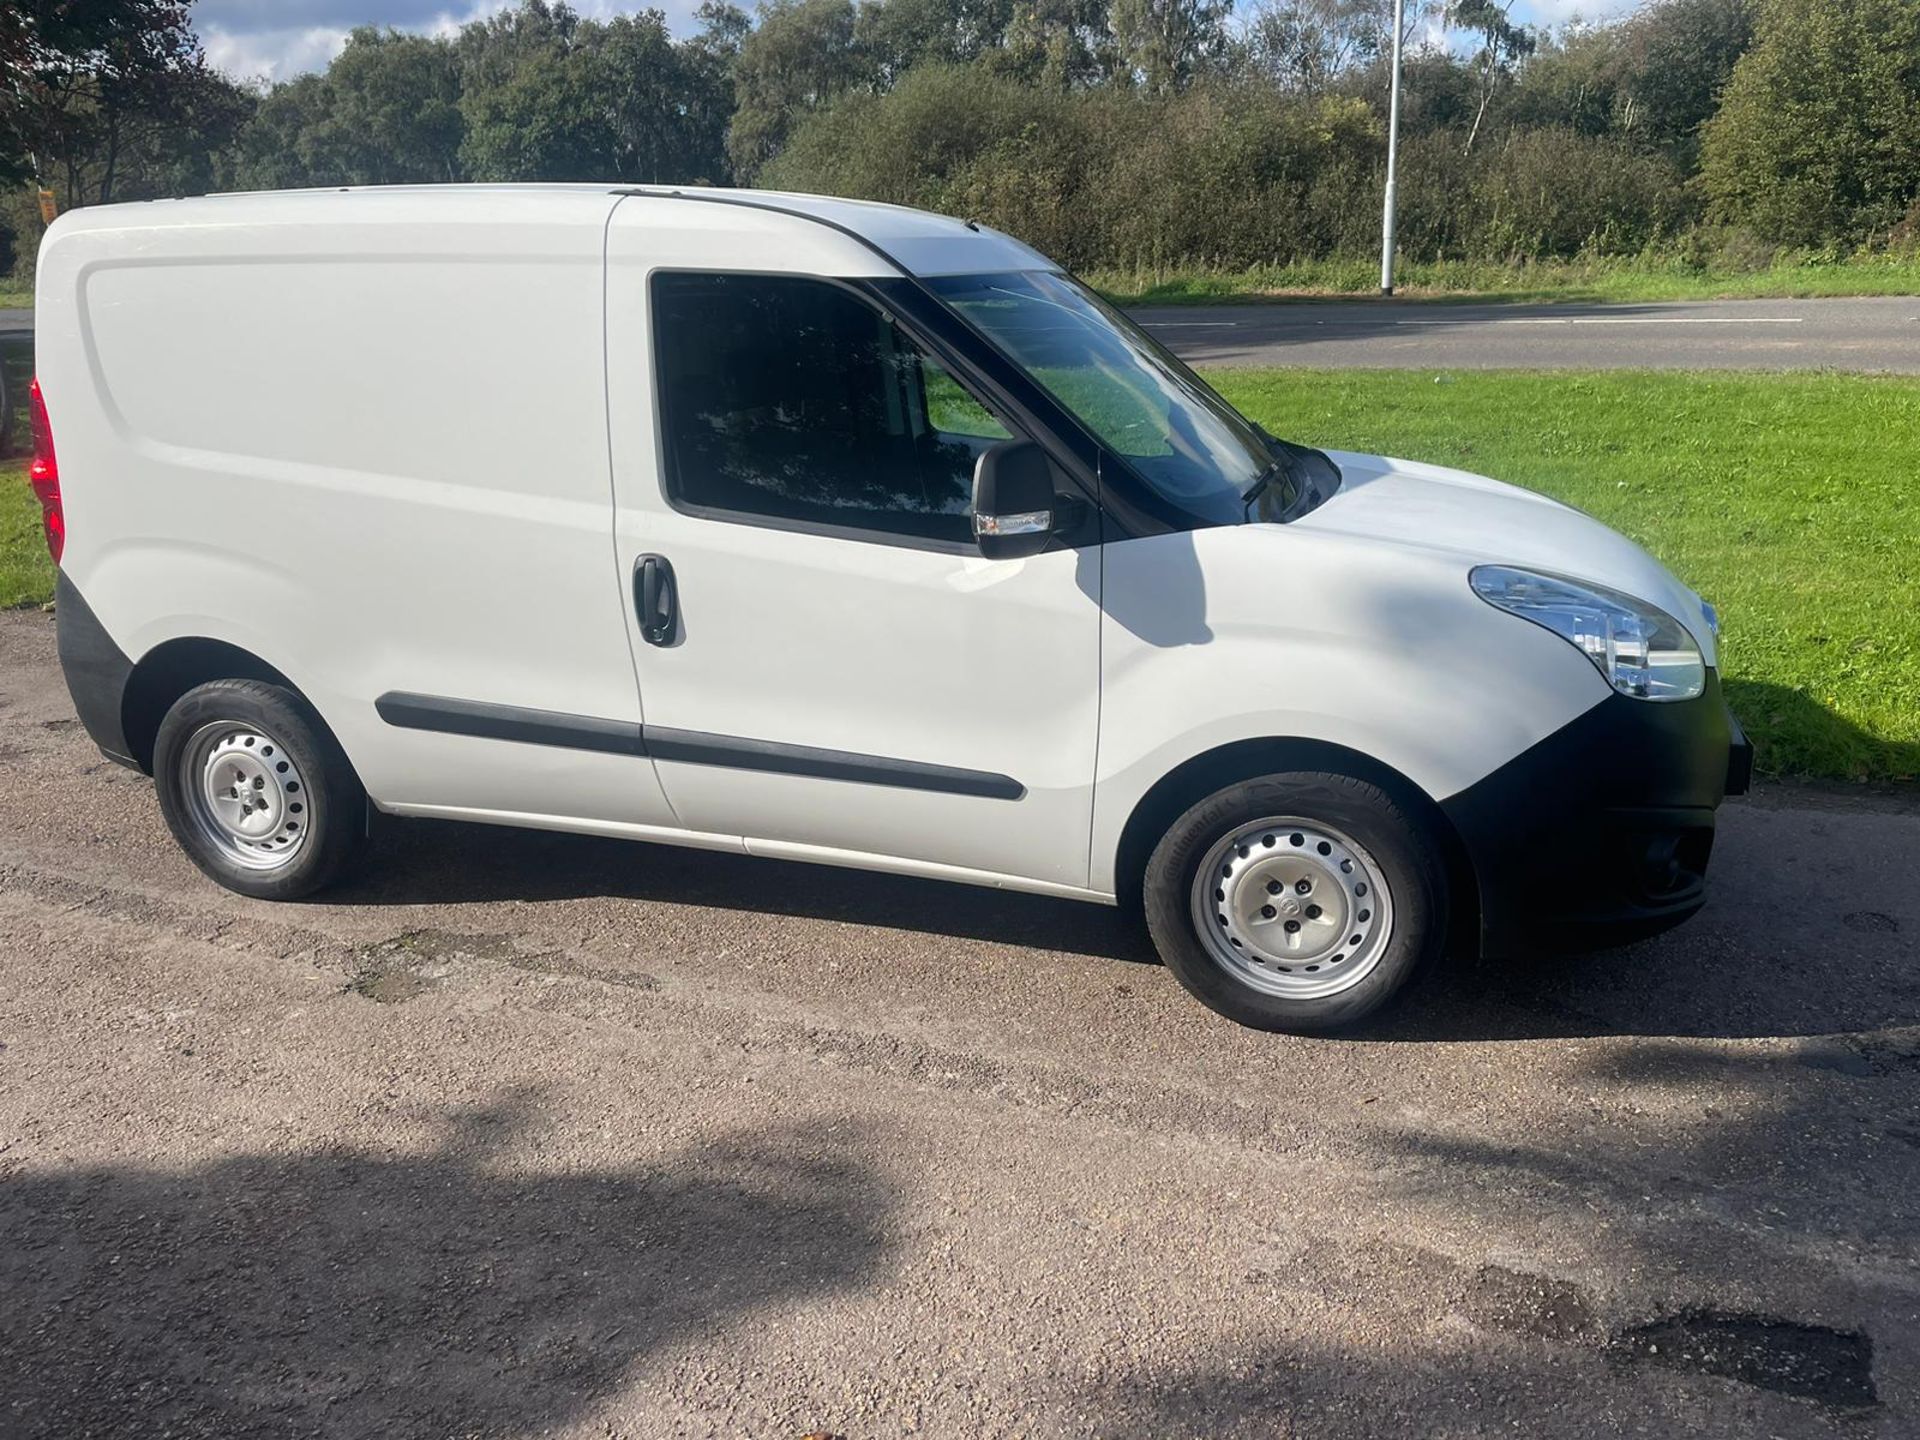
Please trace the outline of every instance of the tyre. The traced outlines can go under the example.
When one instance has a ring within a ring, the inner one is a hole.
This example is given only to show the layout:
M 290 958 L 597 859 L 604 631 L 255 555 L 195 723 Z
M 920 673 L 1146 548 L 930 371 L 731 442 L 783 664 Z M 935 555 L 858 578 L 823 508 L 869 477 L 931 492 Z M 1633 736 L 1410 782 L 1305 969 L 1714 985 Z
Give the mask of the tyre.
M 174 704 L 161 722 L 154 751 L 154 773 L 162 812 L 175 839 L 204 873 L 230 890 L 256 898 L 288 900 L 311 894 L 334 880 L 357 851 L 364 836 L 365 794 L 346 756 L 306 701 L 284 687 L 253 680 L 220 680 L 196 687 Z
M 1149 929 L 1164 961 L 1184 987 L 1212 1010 L 1250 1027 L 1308 1033 L 1340 1029 L 1376 1012 L 1444 948 L 1447 925 L 1447 882 L 1437 847 L 1416 819 L 1381 788 L 1345 775 L 1302 771 L 1235 783 L 1193 806 L 1173 824 L 1148 859 L 1143 896 Z

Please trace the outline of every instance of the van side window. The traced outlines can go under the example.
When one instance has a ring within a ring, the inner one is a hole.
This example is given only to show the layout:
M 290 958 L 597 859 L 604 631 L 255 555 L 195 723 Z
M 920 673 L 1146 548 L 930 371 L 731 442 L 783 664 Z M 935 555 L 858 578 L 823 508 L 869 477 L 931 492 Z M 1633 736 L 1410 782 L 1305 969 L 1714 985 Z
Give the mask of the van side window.
M 978 454 L 1010 433 L 931 356 L 920 350 L 888 317 L 840 285 L 801 277 L 663 272 L 652 278 L 653 323 L 668 495 L 687 510 L 880 532 L 901 537 L 972 544 L 971 477 Z

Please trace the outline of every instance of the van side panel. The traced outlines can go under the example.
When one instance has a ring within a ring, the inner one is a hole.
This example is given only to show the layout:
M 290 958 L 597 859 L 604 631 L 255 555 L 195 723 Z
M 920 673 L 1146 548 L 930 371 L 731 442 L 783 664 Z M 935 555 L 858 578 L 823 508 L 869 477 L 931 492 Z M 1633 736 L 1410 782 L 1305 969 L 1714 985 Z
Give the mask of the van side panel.
M 647 759 L 397 728 L 379 719 L 374 700 L 393 690 L 636 723 L 641 719 L 612 545 L 603 361 L 603 228 L 613 197 L 477 191 L 425 201 L 407 192 L 227 198 L 77 212 L 50 231 L 39 270 L 39 367 L 60 449 L 70 539 L 63 568 L 117 645 L 135 660 L 169 639 L 199 635 L 241 646 L 287 675 L 321 711 L 379 804 L 455 806 L 648 823 L 671 819 Z
M 1121 836 L 1136 806 L 1154 785 L 1189 760 L 1236 742 L 1276 739 L 1314 740 L 1353 750 L 1396 771 L 1437 802 L 1456 794 L 1607 699 L 1612 691 L 1591 664 L 1556 635 L 1492 609 L 1470 592 L 1464 562 L 1278 525 L 1244 525 L 1124 541 L 1106 546 L 1102 651 L 1102 718 L 1094 815 L 1092 889 L 1113 891 Z

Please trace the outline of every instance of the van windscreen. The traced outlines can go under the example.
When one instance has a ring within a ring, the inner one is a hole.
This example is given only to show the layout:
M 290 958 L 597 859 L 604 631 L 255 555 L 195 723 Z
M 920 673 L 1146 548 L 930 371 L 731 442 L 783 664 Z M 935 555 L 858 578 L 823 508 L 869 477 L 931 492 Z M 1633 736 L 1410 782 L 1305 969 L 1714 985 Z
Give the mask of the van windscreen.
M 1258 431 L 1198 376 L 1133 323 L 1069 277 L 1055 272 L 1013 272 L 929 278 L 925 283 L 1033 379 L 1164 498 L 1212 523 L 1238 523 L 1246 517 L 1246 500 L 1276 460 Z

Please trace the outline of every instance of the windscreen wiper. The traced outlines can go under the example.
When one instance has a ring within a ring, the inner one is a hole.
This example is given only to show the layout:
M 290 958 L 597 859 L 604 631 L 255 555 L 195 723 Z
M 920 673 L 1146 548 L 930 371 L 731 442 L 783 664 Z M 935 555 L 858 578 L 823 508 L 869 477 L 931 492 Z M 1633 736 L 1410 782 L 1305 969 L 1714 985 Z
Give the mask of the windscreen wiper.
M 1242 495 L 1243 503 L 1251 507 L 1263 497 L 1276 479 L 1292 477 L 1292 462 L 1282 455 L 1276 457 L 1260 474 Z
M 1250 516 L 1272 487 L 1274 480 L 1283 476 L 1292 482 L 1293 492 L 1285 498 L 1275 511 L 1261 518 L 1284 523 L 1318 506 L 1339 487 L 1342 477 L 1338 468 L 1324 452 L 1271 436 L 1264 429 L 1256 428 L 1275 458 L 1243 495 Z

